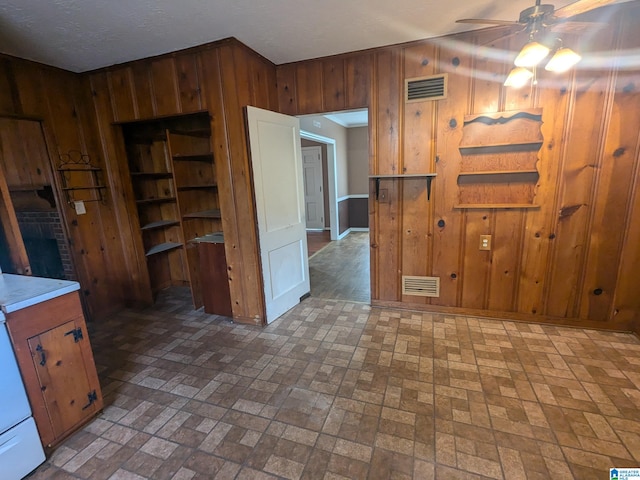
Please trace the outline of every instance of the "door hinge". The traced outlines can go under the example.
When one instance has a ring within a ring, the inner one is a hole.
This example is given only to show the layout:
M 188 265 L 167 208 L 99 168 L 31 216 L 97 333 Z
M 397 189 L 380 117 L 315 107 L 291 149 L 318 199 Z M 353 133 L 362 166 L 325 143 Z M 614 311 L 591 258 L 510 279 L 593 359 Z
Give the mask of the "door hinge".
M 87 394 L 88 399 L 88 403 L 83 407 L 82 406 L 82 410 L 84 410 L 88 408 L 94 403 L 98 400 L 97 393 L 95 389 Z
M 74 341 L 76 343 L 83 339 L 83 335 L 81 327 L 72 330 L 65 333 L 64 336 L 73 335 Z

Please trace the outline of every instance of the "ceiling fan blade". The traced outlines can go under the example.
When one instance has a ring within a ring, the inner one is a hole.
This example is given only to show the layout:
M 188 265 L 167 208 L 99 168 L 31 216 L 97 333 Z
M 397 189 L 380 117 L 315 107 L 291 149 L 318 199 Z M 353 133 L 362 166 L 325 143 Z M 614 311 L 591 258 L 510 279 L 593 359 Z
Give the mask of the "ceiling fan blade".
M 488 19 L 461 19 L 456 21 L 456 23 L 475 24 L 500 25 L 507 26 L 521 25 L 519 22 L 515 21 L 498 20 Z
M 613 3 L 617 0 L 580 0 L 559 9 L 555 10 L 554 15 L 557 18 L 567 18 L 584 13 L 593 9 L 608 5 Z
M 576 34 L 582 33 L 588 31 L 594 32 L 599 30 L 607 26 L 607 24 L 603 22 L 581 22 L 568 21 L 564 22 L 559 22 L 551 25 L 550 30 L 555 33 Z
M 520 29 L 512 32 L 506 35 L 502 35 L 498 37 L 482 43 L 477 46 L 481 47 L 485 47 L 490 44 L 499 41 L 501 42 L 505 40 L 520 34 L 525 30 L 524 27 Z

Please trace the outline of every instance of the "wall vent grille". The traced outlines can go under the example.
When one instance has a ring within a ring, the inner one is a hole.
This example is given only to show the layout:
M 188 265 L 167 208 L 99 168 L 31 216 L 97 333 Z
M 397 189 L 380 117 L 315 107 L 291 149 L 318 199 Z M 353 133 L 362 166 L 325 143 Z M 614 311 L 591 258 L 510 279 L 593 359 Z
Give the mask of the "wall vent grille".
M 410 276 L 402 276 L 402 294 L 405 295 L 432 297 L 439 297 L 440 283 L 440 277 Z
M 428 100 L 436 100 L 446 98 L 447 80 L 447 74 L 439 74 L 430 76 L 407 79 L 405 82 L 406 86 L 405 90 L 406 94 L 405 102 L 407 103 Z

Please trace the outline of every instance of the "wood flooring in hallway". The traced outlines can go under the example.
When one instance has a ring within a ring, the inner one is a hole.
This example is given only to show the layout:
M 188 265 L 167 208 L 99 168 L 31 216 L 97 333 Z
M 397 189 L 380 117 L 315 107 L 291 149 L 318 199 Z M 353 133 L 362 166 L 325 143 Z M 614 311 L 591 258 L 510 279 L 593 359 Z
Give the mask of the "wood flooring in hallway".
M 343 300 L 358 302 L 370 303 L 369 236 L 369 232 L 352 232 L 341 240 L 333 241 L 323 248 L 309 259 L 309 264 L 311 287 L 311 296 L 317 298 Z

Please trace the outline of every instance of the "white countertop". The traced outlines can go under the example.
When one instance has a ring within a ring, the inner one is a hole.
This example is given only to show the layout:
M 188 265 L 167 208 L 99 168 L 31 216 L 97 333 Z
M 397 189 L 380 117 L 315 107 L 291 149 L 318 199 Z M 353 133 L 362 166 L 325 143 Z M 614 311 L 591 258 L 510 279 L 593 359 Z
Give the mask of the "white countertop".
M 2 313 L 7 314 L 60 296 L 80 289 L 79 282 L 47 278 L 0 273 L 0 307 L 2 311 L 0 314 L 0 321 L 4 320 Z

